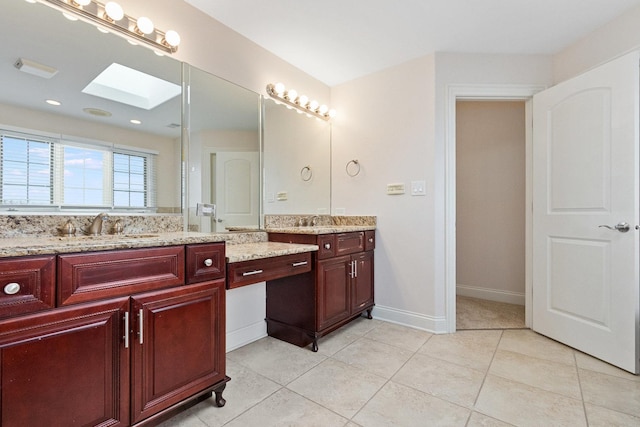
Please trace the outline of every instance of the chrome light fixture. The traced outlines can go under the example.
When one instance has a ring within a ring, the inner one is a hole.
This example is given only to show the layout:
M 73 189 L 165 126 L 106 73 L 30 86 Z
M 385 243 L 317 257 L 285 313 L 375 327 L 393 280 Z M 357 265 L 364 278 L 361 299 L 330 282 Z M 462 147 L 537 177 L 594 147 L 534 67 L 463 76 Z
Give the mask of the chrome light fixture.
M 130 41 L 136 43 L 141 42 L 147 44 L 155 50 L 165 53 L 172 53 L 176 52 L 180 43 L 180 36 L 176 31 L 170 30 L 165 33 L 155 28 L 151 20 L 146 17 L 134 18 L 126 14 L 120 5 L 114 1 L 110 1 L 104 4 L 94 0 L 36 0 L 39 2 L 59 10 L 66 16 L 76 17 L 92 24 L 96 24 L 101 31 L 106 30 L 124 37 Z
M 326 105 L 320 105 L 317 101 L 313 100 L 309 101 L 308 97 L 304 95 L 298 95 L 297 91 L 293 89 L 286 90 L 285 86 L 281 83 L 274 84 L 267 84 L 266 91 L 270 97 L 280 102 L 295 108 L 310 115 L 321 119 L 327 121 L 331 118 L 335 117 L 336 111 L 327 107 Z

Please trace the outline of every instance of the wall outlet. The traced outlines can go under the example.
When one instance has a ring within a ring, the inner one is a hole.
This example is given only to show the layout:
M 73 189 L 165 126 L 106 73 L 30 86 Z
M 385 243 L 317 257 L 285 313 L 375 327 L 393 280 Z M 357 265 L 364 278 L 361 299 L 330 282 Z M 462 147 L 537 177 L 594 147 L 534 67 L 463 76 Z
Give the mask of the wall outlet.
M 278 192 L 276 196 L 278 201 L 285 201 L 288 199 L 288 195 L 286 191 L 280 191 L 282 192 Z
M 392 184 L 387 184 L 387 194 L 390 195 L 400 195 L 405 193 L 405 187 L 404 183 L 396 183 Z
M 196 215 L 199 216 L 210 216 L 215 217 L 216 211 L 216 204 L 197 203 L 196 208 Z

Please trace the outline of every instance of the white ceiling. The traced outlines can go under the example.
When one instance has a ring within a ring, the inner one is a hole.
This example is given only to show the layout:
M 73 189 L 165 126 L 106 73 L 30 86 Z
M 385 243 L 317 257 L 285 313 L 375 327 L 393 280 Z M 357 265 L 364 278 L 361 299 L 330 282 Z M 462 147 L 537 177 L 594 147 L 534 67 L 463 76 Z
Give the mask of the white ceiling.
M 640 4 L 640 0 L 322 0 L 184 0 L 283 59 L 330 86 L 334 85 L 435 52 L 495 53 L 518 54 L 554 54 L 621 14 Z

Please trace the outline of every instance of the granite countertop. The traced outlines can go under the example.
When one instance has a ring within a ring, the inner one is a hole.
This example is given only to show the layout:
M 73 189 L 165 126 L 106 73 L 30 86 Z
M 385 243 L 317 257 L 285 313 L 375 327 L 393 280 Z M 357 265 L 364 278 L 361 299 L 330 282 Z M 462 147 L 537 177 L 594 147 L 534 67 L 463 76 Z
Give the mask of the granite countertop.
M 233 236 L 223 233 L 175 232 L 151 233 L 114 235 L 57 237 L 53 236 L 40 236 L 9 238 L 0 238 L 0 257 L 10 257 L 28 255 L 36 255 L 66 253 L 150 247 L 217 242 L 230 240 Z
M 265 229 L 266 232 L 271 233 L 307 234 L 318 235 L 325 234 L 360 231 L 369 231 L 377 229 L 375 225 L 323 225 L 319 226 L 305 226 L 283 227 L 270 227 Z
M 228 263 L 232 263 L 251 260 L 273 257 L 300 253 L 317 251 L 320 248 L 316 245 L 283 243 L 275 242 L 258 242 L 254 243 L 230 244 L 226 245 L 226 257 Z

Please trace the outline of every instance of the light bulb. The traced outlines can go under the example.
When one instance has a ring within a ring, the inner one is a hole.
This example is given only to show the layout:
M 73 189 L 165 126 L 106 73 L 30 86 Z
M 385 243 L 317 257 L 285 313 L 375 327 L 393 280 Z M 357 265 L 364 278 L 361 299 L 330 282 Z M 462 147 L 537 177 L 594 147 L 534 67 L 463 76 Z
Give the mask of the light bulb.
M 287 97 L 290 102 L 295 102 L 298 96 L 297 91 L 293 89 L 292 89 L 287 92 Z
M 153 23 L 149 18 L 145 17 L 141 17 L 137 19 L 136 26 L 137 31 L 144 34 L 150 34 L 154 31 L 154 27 Z
M 308 97 L 304 95 L 302 95 L 298 98 L 298 102 L 300 106 L 305 107 L 308 103 Z
M 327 106 L 323 104 L 323 105 L 320 106 L 318 112 L 323 115 L 325 115 L 328 111 L 329 110 Z
M 117 21 L 121 20 L 124 16 L 124 12 L 122 8 L 118 3 L 112 1 L 105 4 L 105 12 L 108 17 L 109 18 L 113 21 Z
M 337 113 L 335 109 L 330 109 L 328 113 L 329 117 L 333 118 L 335 117 Z
M 277 95 L 281 97 L 283 96 L 285 91 L 285 87 L 284 84 L 279 82 L 274 86 L 274 90 Z
M 79 6 L 86 6 L 90 4 L 91 2 L 91 0 L 71 0 L 72 4 L 74 3 L 78 5 Z
M 78 19 L 78 18 L 70 13 L 64 12 L 62 12 L 63 16 L 67 19 L 71 21 L 77 21 Z
M 178 46 L 179 45 L 181 40 L 179 35 L 176 31 L 172 30 L 170 30 L 165 33 L 165 37 L 164 38 L 167 44 L 172 47 L 174 48 Z
M 312 100 L 311 102 L 310 100 L 309 106 L 308 108 L 312 111 L 317 111 L 319 104 L 316 100 Z

